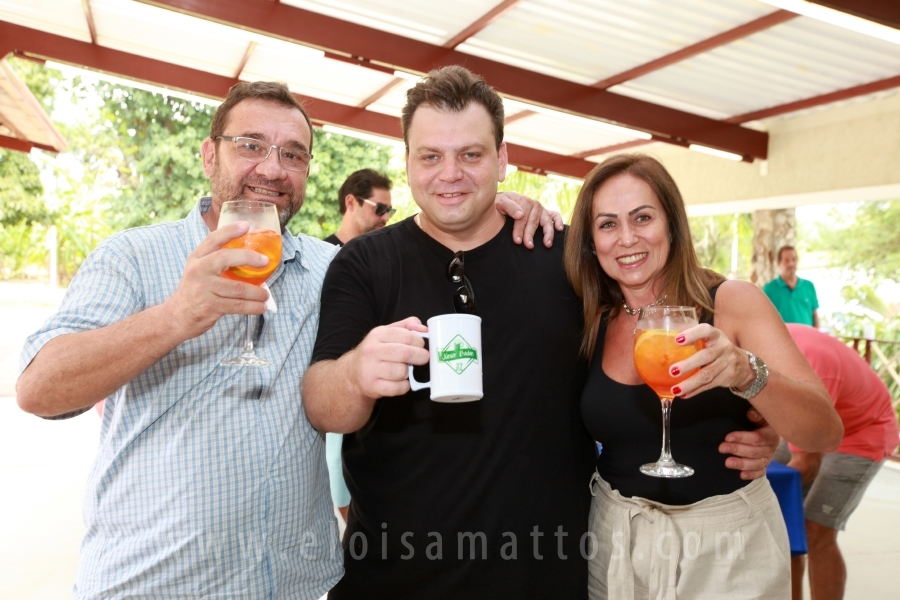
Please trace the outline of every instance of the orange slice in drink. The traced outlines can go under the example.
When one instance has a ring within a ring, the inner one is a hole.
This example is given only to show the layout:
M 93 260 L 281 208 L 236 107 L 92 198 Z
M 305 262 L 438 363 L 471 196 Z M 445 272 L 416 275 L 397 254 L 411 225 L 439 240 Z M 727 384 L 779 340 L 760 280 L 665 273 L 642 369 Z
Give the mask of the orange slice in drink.
M 681 333 L 676 331 L 654 329 L 641 332 L 635 340 L 634 347 L 634 359 L 636 368 L 642 379 L 662 397 L 672 397 L 670 388 L 679 382 L 694 374 L 698 369 L 683 373 L 676 377 L 672 376 L 669 370 L 672 364 L 683 360 L 691 356 L 703 347 L 702 341 L 686 346 L 677 344 L 674 339 Z
M 235 266 L 223 272 L 221 276 L 241 281 L 255 285 L 260 285 L 272 274 L 279 264 L 281 255 L 281 234 L 272 230 L 257 230 L 234 239 L 224 244 L 222 248 L 249 249 L 264 254 L 269 258 L 269 263 L 263 267 L 252 267 L 248 265 Z

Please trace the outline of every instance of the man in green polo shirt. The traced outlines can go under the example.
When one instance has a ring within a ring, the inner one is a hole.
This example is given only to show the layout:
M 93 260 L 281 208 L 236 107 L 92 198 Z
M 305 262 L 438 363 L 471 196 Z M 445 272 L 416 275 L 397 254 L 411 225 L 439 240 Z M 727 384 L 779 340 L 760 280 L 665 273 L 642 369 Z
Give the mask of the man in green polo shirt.
M 813 283 L 797 276 L 797 268 L 798 260 L 796 250 L 791 246 L 783 246 L 778 250 L 777 264 L 781 275 L 765 285 L 763 289 L 786 323 L 799 323 L 818 328 L 819 322 L 817 311 L 819 305 Z

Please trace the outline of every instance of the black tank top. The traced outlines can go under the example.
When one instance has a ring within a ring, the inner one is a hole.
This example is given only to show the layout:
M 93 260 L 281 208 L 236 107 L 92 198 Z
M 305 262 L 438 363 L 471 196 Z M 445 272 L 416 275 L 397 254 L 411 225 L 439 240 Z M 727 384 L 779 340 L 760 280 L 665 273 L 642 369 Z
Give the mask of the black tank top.
M 614 381 L 603 372 L 602 365 L 608 312 L 601 316 L 597 340 L 588 377 L 581 399 L 581 412 L 586 427 L 593 437 L 602 444 L 602 451 L 597 461 L 597 470 L 604 480 L 626 497 L 636 496 L 673 505 L 690 504 L 711 496 L 728 494 L 751 482 L 740 479 L 740 471 L 725 468 L 726 455 L 718 453 L 718 447 L 729 432 L 754 430 L 756 426 L 745 416 L 751 405 L 721 386 L 689 399 L 676 399 L 672 406 L 671 421 L 671 448 L 674 461 L 695 468 L 695 475 L 681 479 L 666 479 L 648 476 L 638 470 L 642 464 L 655 462 L 659 456 L 662 439 L 662 418 L 659 398 L 647 384 L 627 385 Z M 709 291 L 714 303 L 716 287 Z

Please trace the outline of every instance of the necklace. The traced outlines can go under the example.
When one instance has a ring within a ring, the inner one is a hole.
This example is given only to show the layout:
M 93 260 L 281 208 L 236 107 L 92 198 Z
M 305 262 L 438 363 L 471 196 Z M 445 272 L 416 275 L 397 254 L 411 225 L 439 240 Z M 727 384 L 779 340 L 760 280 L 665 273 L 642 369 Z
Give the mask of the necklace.
M 624 310 L 628 315 L 632 316 L 639 313 L 641 307 L 635 308 L 631 308 L 626 304 L 628 303 L 623 301 L 623 306 Z M 662 304 L 666 301 L 667 295 L 664 295 L 655 302 L 647 306 L 657 306 Z

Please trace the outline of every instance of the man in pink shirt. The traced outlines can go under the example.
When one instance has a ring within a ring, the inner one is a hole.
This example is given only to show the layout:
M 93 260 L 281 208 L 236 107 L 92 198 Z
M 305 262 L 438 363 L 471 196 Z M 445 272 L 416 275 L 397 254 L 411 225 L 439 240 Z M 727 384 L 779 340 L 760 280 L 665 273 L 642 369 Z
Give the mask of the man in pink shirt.
M 860 502 L 865 491 L 884 461 L 898 447 L 898 426 L 888 389 L 878 376 L 857 352 L 839 340 L 806 325 L 787 324 L 792 337 L 828 390 L 844 426 L 845 433 L 839 450 L 828 454 L 802 452 L 799 448 L 783 444 L 775 458 L 801 471 L 805 499 L 804 506 L 808 543 L 810 589 L 813 600 L 842 599 L 846 580 L 846 568 L 836 541 L 838 531 L 844 529 L 848 519 Z M 794 557 L 792 565 L 793 597 L 801 600 L 805 558 Z

